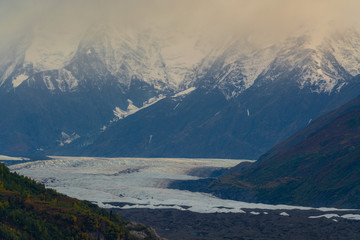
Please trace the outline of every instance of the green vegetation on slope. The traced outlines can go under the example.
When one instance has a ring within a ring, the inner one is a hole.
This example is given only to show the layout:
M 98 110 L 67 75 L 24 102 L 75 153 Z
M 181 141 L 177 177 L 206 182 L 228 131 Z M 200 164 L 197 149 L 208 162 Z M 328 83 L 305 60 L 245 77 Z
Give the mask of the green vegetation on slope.
M 148 229 L 144 226 L 129 223 L 111 212 L 106 211 L 93 204 L 68 197 L 50 189 L 45 189 L 44 185 L 38 184 L 34 181 L 26 177 L 21 176 L 16 173 L 11 173 L 7 167 L 0 163 L 0 239 L 34 239 L 38 240 L 45 239 L 106 239 L 137 239 L 134 235 L 140 236 L 144 239 L 153 239 L 157 237 Z

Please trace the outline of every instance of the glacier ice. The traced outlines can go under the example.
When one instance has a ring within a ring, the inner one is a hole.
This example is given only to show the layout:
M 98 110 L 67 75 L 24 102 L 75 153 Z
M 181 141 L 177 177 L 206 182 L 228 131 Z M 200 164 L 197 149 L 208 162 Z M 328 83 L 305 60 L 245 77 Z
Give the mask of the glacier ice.
M 200 178 L 189 174 L 190 169 L 207 167 L 224 168 L 229 168 L 245 160 L 215 159 L 187 159 L 165 158 L 122 158 L 68 157 L 52 156 L 53 160 L 47 160 L 24 163 L 10 166 L 11 170 L 32 178 L 39 182 L 44 183 L 46 187 L 53 188 L 60 192 L 79 199 L 95 202 L 102 207 L 110 208 L 117 207 L 115 203 L 125 203 L 121 208 L 150 208 L 154 209 L 169 208 L 205 213 L 222 212 L 244 213 L 244 209 L 265 209 L 274 210 L 278 209 L 289 210 L 293 209 L 308 210 L 314 209 L 309 207 L 282 205 L 273 205 L 257 203 L 249 203 L 237 201 L 220 199 L 209 194 L 167 188 L 169 182 L 173 180 L 195 180 Z M 319 208 L 320 211 L 337 211 L 333 208 Z M 345 216 L 353 218 L 353 216 Z

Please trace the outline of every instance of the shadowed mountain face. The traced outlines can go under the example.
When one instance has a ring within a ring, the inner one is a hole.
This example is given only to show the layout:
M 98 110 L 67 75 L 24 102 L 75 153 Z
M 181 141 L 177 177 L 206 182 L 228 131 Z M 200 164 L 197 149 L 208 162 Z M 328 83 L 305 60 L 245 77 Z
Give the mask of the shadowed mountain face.
M 312 92 L 307 89 L 299 89 L 294 83 L 283 78 L 283 81 L 251 87 L 238 96 L 227 100 L 219 89 L 199 88 L 185 96 L 167 98 L 135 114 L 117 122 L 110 127 L 96 139 L 94 143 L 83 149 L 83 155 L 172 157 L 196 157 L 239 158 L 255 159 L 272 147 L 295 132 L 305 127 L 314 119 L 334 108 L 359 92 L 356 78 L 340 92 L 331 94 L 321 94 Z
M 319 118 L 305 128 L 276 146 L 260 158 L 255 166 L 243 173 L 233 172 L 212 185 L 212 190 L 217 191 L 224 196 L 240 199 L 244 198 L 269 203 L 280 203 L 317 206 L 330 206 L 348 208 L 360 208 L 360 96 L 350 102 Z

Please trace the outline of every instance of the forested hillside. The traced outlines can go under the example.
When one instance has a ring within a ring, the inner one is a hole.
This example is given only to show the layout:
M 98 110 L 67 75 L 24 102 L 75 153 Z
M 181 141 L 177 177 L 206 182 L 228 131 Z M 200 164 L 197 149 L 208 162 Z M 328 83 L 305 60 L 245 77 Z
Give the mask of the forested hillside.
M 44 185 L 38 184 L 34 181 L 26 177 L 21 176 L 16 173 L 11 173 L 7 167 L 0 163 L 0 239 L 34 239 L 38 240 L 43 239 L 112 239 L 158 239 L 155 233 L 147 227 L 126 221 L 111 212 L 101 209 L 95 205 L 88 202 L 82 201 L 62 195 L 51 189 L 45 189 Z

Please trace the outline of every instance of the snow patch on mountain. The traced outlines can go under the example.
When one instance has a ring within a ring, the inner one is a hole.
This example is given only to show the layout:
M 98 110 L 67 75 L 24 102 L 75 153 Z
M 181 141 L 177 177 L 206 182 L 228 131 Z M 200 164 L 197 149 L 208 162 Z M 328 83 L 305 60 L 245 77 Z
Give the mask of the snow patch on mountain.
M 44 77 L 43 75 L 43 80 L 47 88 L 48 89 L 52 91 L 54 91 L 56 89 L 52 81 L 51 80 L 51 76 L 45 75 Z
M 122 110 L 118 107 L 115 107 L 114 111 L 113 109 L 114 114 L 119 120 L 124 118 L 137 112 L 141 108 L 136 107 L 130 99 L 128 99 L 129 106 L 128 104 L 127 110 Z
M 189 88 L 176 94 L 173 96 L 171 97 L 175 98 L 181 96 L 187 95 L 194 91 L 195 89 L 196 91 L 196 87 L 193 87 Z
M 28 76 L 24 74 L 22 74 L 18 75 L 15 79 L 12 80 L 12 84 L 14 88 L 17 88 L 21 83 L 27 79 L 28 79 L 29 76 Z
M 69 144 L 73 142 L 75 140 L 79 138 L 80 138 L 80 136 L 74 132 L 75 133 L 70 134 L 70 135 L 64 132 L 61 132 L 61 138 L 62 139 L 58 140 L 59 144 L 59 146 L 64 146 L 65 144 Z
M 165 98 L 165 96 L 164 95 L 161 95 L 151 98 L 143 103 L 143 106 L 139 108 L 133 104 L 133 103 L 129 98 L 128 101 L 128 106 L 126 110 L 123 110 L 118 107 L 115 107 L 114 111 L 113 109 L 113 112 L 116 117 L 115 121 L 116 120 L 120 120 L 125 118 L 143 109 L 148 107 Z
M 71 90 L 77 87 L 79 84 L 78 80 L 73 76 L 71 72 L 63 68 L 61 69 L 60 69 L 58 73 L 58 78 L 57 76 L 56 81 L 58 84 L 58 88 L 63 92 L 65 92 L 67 90 Z

